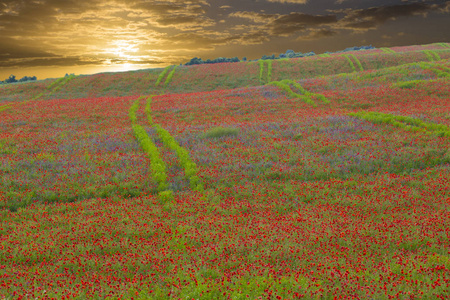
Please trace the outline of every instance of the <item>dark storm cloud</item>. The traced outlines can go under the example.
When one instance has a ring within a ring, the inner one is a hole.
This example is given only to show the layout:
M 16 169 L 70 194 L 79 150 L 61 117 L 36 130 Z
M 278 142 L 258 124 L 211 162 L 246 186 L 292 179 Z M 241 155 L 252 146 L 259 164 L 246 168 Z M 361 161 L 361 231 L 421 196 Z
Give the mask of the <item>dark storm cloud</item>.
M 264 24 L 260 26 L 261 30 L 265 29 L 266 33 L 275 36 L 288 36 L 307 28 L 312 27 L 329 24 L 337 23 L 337 19 L 336 15 L 312 15 L 296 12 L 284 15 L 274 14 L 268 14 L 256 12 L 250 12 L 240 11 L 229 14 L 230 17 L 236 17 L 250 20 L 256 23 Z
M 336 11 L 338 13 L 345 13 L 345 17 L 339 21 L 345 28 L 360 29 L 373 29 L 389 20 L 394 20 L 401 17 L 407 17 L 417 15 L 424 15 L 432 11 L 445 11 L 449 6 L 450 2 L 446 1 L 448 3 L 440 4 L 414 3 L 399 5 L 377 7 L 373 7 L 365 9 L 351 10 L 351 9 Z
M 75 66 L 92 65 L 96 65 L 101 64 L 105 61 L 96 59 L 90 60 L 85 60 L 78 57 L 56 57 L 54 58 L 45 58 L 23 59 L 14 59 L 5 61 L 1 60 L 0 63 L 0 67 L 34 67 L 38 66 L 42 67 L 47 66 Z
M 284 3 L 295 4 L 305 4 L 309 1 L 307 0 L 268 0 L 266 1 L 271 2 Z
M 130 7 L 140 9 L 150 12 L 158 14 L 164 14 L 178 12 L 183 12 L 189 14 L 202 14 L 206 12 L 204 6 L 198 5 L 186 5 L 186 3 L 166 3 L 144 2 L 137 2 Z
M 213 49 L 214 46 L 227 44 L 228 43 L 239 39 L 241 37 L 235 36 L 220 37 L 219 35 L 213 36 L 207 36 L 203 34 L 197 33 L 181 33 L 165 39 L 168 48 L 176 46 L 176 47 L 180 47 L 184 49 Z
M 333 14 L 323 15 L 315 15 L 298 12 L 293 12 L 284 15 L 276 14 L 270 14 L 252 11 L 239 11 L 230 13 L 228 17 L 234 17 L 251 20 L 253 22 L 265 25 L 259 28 L 267 30 L 267 33 L 273 36 L 289 36 L 298 32 L 302 32 L 315 27 L 322 27 L 321 31 L 315 31 L 308 37 L 313 38 L 327 37 L 339 34 L 338 30 L 343 29 L 361 30 L 374 29 L 381 25 L 389 20 L 394 20 L 398 18 L 421 15 L 434 11 L 447 13 L 450 9 L 450 1 L 447 1 L 441 4 L 415 3 L 367 8 L 361 9 L 327 10 Z M 301 39 L 306 37 L 300 37 Z
M 215 22 L 209 18 L 199 16 L 191 15 L 174 15 L 168 16 L 159 17 L 149 22 L 153 23 L 159 27 L 170 27 L 179 29 L 183 30 L 184 29 L 193 29 L 190 27 L 199 27 L 201 28 L 209 26 L 214 26 Z
M 193 33 L 183 33 L 175 35 L 164 40 L 163 44 L 166 49 L 170 49 L 176 47 L 180 49 L 191 50 L 210 50 L 215 48 L 216 46 L 234 44 L 247 45 L 260 44 L 270 39 L 265 31 L 256 31 L 254 32 L 250 32 L 239 34 L 232 34 L 204 33 L 199 32 Z
M 314 31 L 311 32 L 307 35 L 298 37 L 297 40 L 311 40 L 334 36 L 338 34 L 338 32 L 336 31 L 331 30 L 327 29 L 320 29 L 322 30 Z
M 311 15 L 300 13 L 295 12 L 288 15 L 282 16 L 276 19 L 268 25 L 271 27 L 271 33 L 274 35 L 290 35 L 299 31 L 303 30 L 308 27 L 337 23 L 337 19 L 336 15 L 327 15 L 323 16 L 319 15 Z
M 163 64 L 164 62 L 165 61 L 155 60 L 145 60 L 133 61 L 121 59 L 112 59 L 111 62 L 118 64 L 126 63 L 129 64 L 140 64 L 144 65 L 147 64 Z
M 29 45 L 20 44 L 19 42 L 12 39 L 6 38 L 2 38 L 0 46 L 0 63 L 12 59 L 24 58 L 35 57 L 54 57 L 55 55 L 51 53 L 41 50 Z
M 238 11 L 229 14 L 229 17 L 235 17 L 239 18 L 248 19 L 256 23 L 266 23 L 271 22 L 280 16 L 281 15 L 275 14 L 267 14 L 258 12 L 250 11 Z

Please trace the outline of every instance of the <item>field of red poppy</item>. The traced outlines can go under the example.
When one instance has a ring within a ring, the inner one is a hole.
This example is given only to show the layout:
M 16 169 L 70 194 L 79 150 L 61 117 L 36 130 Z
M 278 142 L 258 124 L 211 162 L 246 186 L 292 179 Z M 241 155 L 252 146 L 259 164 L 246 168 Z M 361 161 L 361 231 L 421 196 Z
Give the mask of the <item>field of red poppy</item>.
M 0 86 L 0 299 L 301 299 L 448 299 L 450 290 L 450 44 L 441 44 L 377 49 L 295 59 L 172 67 L 123 73 L 109 73 Z

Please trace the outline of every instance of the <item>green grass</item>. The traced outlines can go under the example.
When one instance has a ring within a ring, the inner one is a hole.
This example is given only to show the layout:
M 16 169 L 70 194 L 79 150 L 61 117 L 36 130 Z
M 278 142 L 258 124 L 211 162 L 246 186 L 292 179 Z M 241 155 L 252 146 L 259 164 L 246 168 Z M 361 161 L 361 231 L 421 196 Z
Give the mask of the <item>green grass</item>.
M 232 136 L 237 136 L 239 133 L 239 129 L 237 128 L 229 128 L 219 127 L 215 127 L 204 133 L 203 137 L 208 138 L 218 138 Z
M 393 85 L 391 86 L 400 88 L 404 89 L 407 89 L 417 87 L 417 85 L 424 82 L 428 82 L 428 80 L 412 80 L 410 81 L 398 82 L 393 84 Z
M 384 48 L 379 48 L 385 53 L 389 53 L 387 54 L 392 53 L 396 53 L 396 52 L 389 48 L 383 47 Z
M 176 64 L 168 75 L 165 81 L 164 86 L 164 87 L 168 87 L 167 86 L 171 81 L 174 74 L 176 70 L 177 67 Z
M 350 57 L 348 56 L 350 55 L 344 55 L 344 56 L 347 60 L 348 61 L 353 72 L 356 72 L 356 70 L 355 66 L 352 61 Z
M 377 124 L 381 124 L 383 123 L 392 125 L 406 130 L 423 132 L 427 134 L 440 136 L 441 137 L 450 137 L 450 129 L 448 126 L 441 124 L 437 124 L 425 122 L 419 119 L 414 118 L 406 116 L 401 116 L 382 113 L 376 112 L 358 112 L 356 113 L 350 113 L 349 115 L 363 119 Z
M 0 112 L 4 111 L 12 107 L 10 106 L 12 105 L 7 104 L 9 105 L 6 105 L 0 106 Z
M 432 62 L 439 60 L 440 60 L 440 58 L 438 54 L 433 51 L 429 50 L 423 50 L 422 52 L 426 55 L 429 61 Z
M 172 135 L 158 124 L 154 123 L 151 114 L 151 106 L 152 96 L 147 99 L 147 104 L 145 110 L 149 123 L 154 127 L 157 133 L 164 145 L 168 148 L 172 150 L 176 153 L 181 165 L 183 168 L 185 173 L 185 177 L 189 180 L 191 188 L 196 191 L 203 191 L 203 185 L 199 177 L 197 176 L 198 172 L 197 166 L 191 159 L 188 151 L 179 145 L 178 143 Z
M 155 87 L 158 86 L 166 74 L 172 66 L 167 66 L 159 75 L 155 84 Z
M 132 127 L 135 136 L 144 152 L 148 155 L 150 159 L 151 171 L 152 176 L 158 184 L 158 188 L 161 193 L 166 190 L 168 186 L 167 181 L 167 174 L 166 172 L 167 168 L 165 163 L 162 159 L 159 151 L 157 147 L 153 142 L 146 132 L 144 128 L 136 123 L 136 113 L 139 107 L 139 99 L 133 103 L 130 109 L 129 114 L 130 119 L 132 123 Z
M 292 80 L 286 79 L 285 80 L 279 81 L 270 82 L 269 85 L 273 85 L 278 87 L 287 93 L 290 97 L 294 98 L 298 98 L 307 103 L 313 106 L 317 106 L 315 102 L 311 99 L 311 97 L 315 97 L 322 101 L 324 103 L 329 103 L 329 100 L 324 96 L 320 94 L 311 93 L 306 90 L 298 83 Z M 302 94 L 299 94 L 295 92 L 291 89 L 290 85 L 291 85 L 299 90 Z
M 71 74 L 71 75 L 60 78 L 55 81 L 47 87 L 47 90 L 50 90 L 50 94 L 51 94 L 57 91 L 68 82 L 73 79 L 77 77 L 76 76 Z
M 360 71 L 364 71 L 363 67 L 362 67 L 361 63 L 357 57 L 353 54 L 348 55 L 351 57 L 352 57 L 358 66 L 360 70 Z
M 266 83 L 271 81 L 272 69 L 272 60 L 259 60 L 258 63 L 260 67 L 259 78 L 261 83 Z M 264 79 L 264 66 L 267 62 L 267 68 L 266 79 Z
M 440 65 L 438 69 L 438 65 L 427 62 L 420 62 L 415 65 L 421 66 L 420 67 L 425 70 L 430 70 L 434 72 L 437 76 L 441 78 L 450 77 L 450 68 Z

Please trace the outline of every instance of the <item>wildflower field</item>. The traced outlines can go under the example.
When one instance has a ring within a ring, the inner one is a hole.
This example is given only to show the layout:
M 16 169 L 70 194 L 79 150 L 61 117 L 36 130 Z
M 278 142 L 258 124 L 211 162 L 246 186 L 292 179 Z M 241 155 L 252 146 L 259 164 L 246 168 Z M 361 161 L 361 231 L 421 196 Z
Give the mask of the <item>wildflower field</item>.
M 450 43 L 433 44 L 358 51 L 303 58 L 188 66 L 172 66 L 162 69 L 68 77 L 0 86 L 0 299 L 351 299 L 447 299 L 450 295 Z

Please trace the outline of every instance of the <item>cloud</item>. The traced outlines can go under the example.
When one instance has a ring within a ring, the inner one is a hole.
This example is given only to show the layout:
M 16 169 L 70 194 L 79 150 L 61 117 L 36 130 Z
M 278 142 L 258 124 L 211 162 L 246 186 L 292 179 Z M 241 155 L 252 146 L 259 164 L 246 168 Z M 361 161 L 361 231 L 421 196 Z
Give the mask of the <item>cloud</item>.
M 182 33 L 167 37 L 161 40 L 161 46 L 167 49 L 171 49 L 175 48 L 181 50 L 210 50 L 214 49 L 214 46 L 223 45 L 239 39 L 241 37 L 237 36 L 225 35 L 221 36 L 218 34 L 210 34 L 197 32 L 195 33 Z
M 440 12 L 445 13 L 449 13 L 450 11 L 450 1 L 446 1 L 444 4 L 438 5 L 438 8 Z
M 154 20 L 152 19 L 146 19 L 149 23 L 154 25 L 158 27 L 165 27 L 174 28 L 182 30 L 191 30 L 197 28 L 202 28 L 212 26 L 216 24 L 215 20 L 205 17 L 192 16 L 180 15 L 175 15 L 173 16 L 168 16 L 160 17 Z
M 338 23 L 336 15 L 313 15 L 296 12 L 284 15 L 276 14 L 268 14 L 257 12 L 239 11 L 229 14 L 229 17 L 236 17 L 250 20 L 255 23 L 263 24 L 265 25 L 260 27 L 261 30 L 266 30 L 268 34 L 275 36 L 288 36 L 300 31 L 302 31 L 308 28 L 328 24 Z
M 312 15 L 295 12 L 285 15 L 284 15 L 276 19 L 268 25 L 271 27 L 271 33 L 274 35 L 278 35 L 287 36 L 310 27 L 337 23 L 337 19 L 336 15 Z
M 349 9 L 335 12 L 343 12 L 347 15 L 338 22 L 345 28 L 350 28 L 356 30 L 361 30 L 374 29 L 389 20 L 394 20 L 400 17 L 408 17 L 418 15 L 426 15 L 428 12 L 433 11 L 445 10 L 448 6 L 450 2 L 446 2 L 448 3 L 439 5 L 423 3 L 414 3 L 401 5 L 383 6 L 364 9 L 357 9 L 353 10 Z
M 266 0 L 269 2 L 281 3 L 296 4 L 304 4 L 308 3 L 308 0 Z
M 131 5 L 131 8 L 135 9 L 141 12 L 141 14 L 137 16 L 141 17 L 145 16 L 148 23 L 156 27 L 167 28 L 175 28 L 181 30 L 192 30 L 216 25 L 216 21 L 209 18 L 205 15 L 207 8 L 203 1 L 165 1 L 164 3 L 157 1 L 153 1 L 147 2 L 139 1 Z
M 86 60 L 88 59 L 82 59 L 78 57 L 55 57 L 53 58 L 43 58 L 21 59 L 13 59 L 5 61 L 0 61 L 0 67 L 34 67 L 39 66 L 37 67 L 56 66 L 70 66 L 93 65 L 99 65 L 103 63 L 103 60 L 92 59 Z
M 2 38 L 2 41 L 0 45 L 0 63 L 7 60 L 25 58 L 33 57 L 40 58 L 50 57 L 54 57 L 55 55 L 46 51 L 42 50 L 31 45 L 27 45 L 13 39 L 7 38 Z
M 227 16 L 231 17 L 247 19 L 252 21 L 256 23 L 266 23 L 274 20 L 281 15 L 275 14 L 267 14 L 258 12 L 250 11 L 238 11 L 236 12 L 231 13 Z
M 317 31 L 312 31 L 307 35 L 301 36 L 296 39 L 297 41 L 302 40 L 307 40 L 322 39 L 322 38 L 334 36 L 338 34 L 338 32 L 333 30 L 326 29 L 322 29 Z

